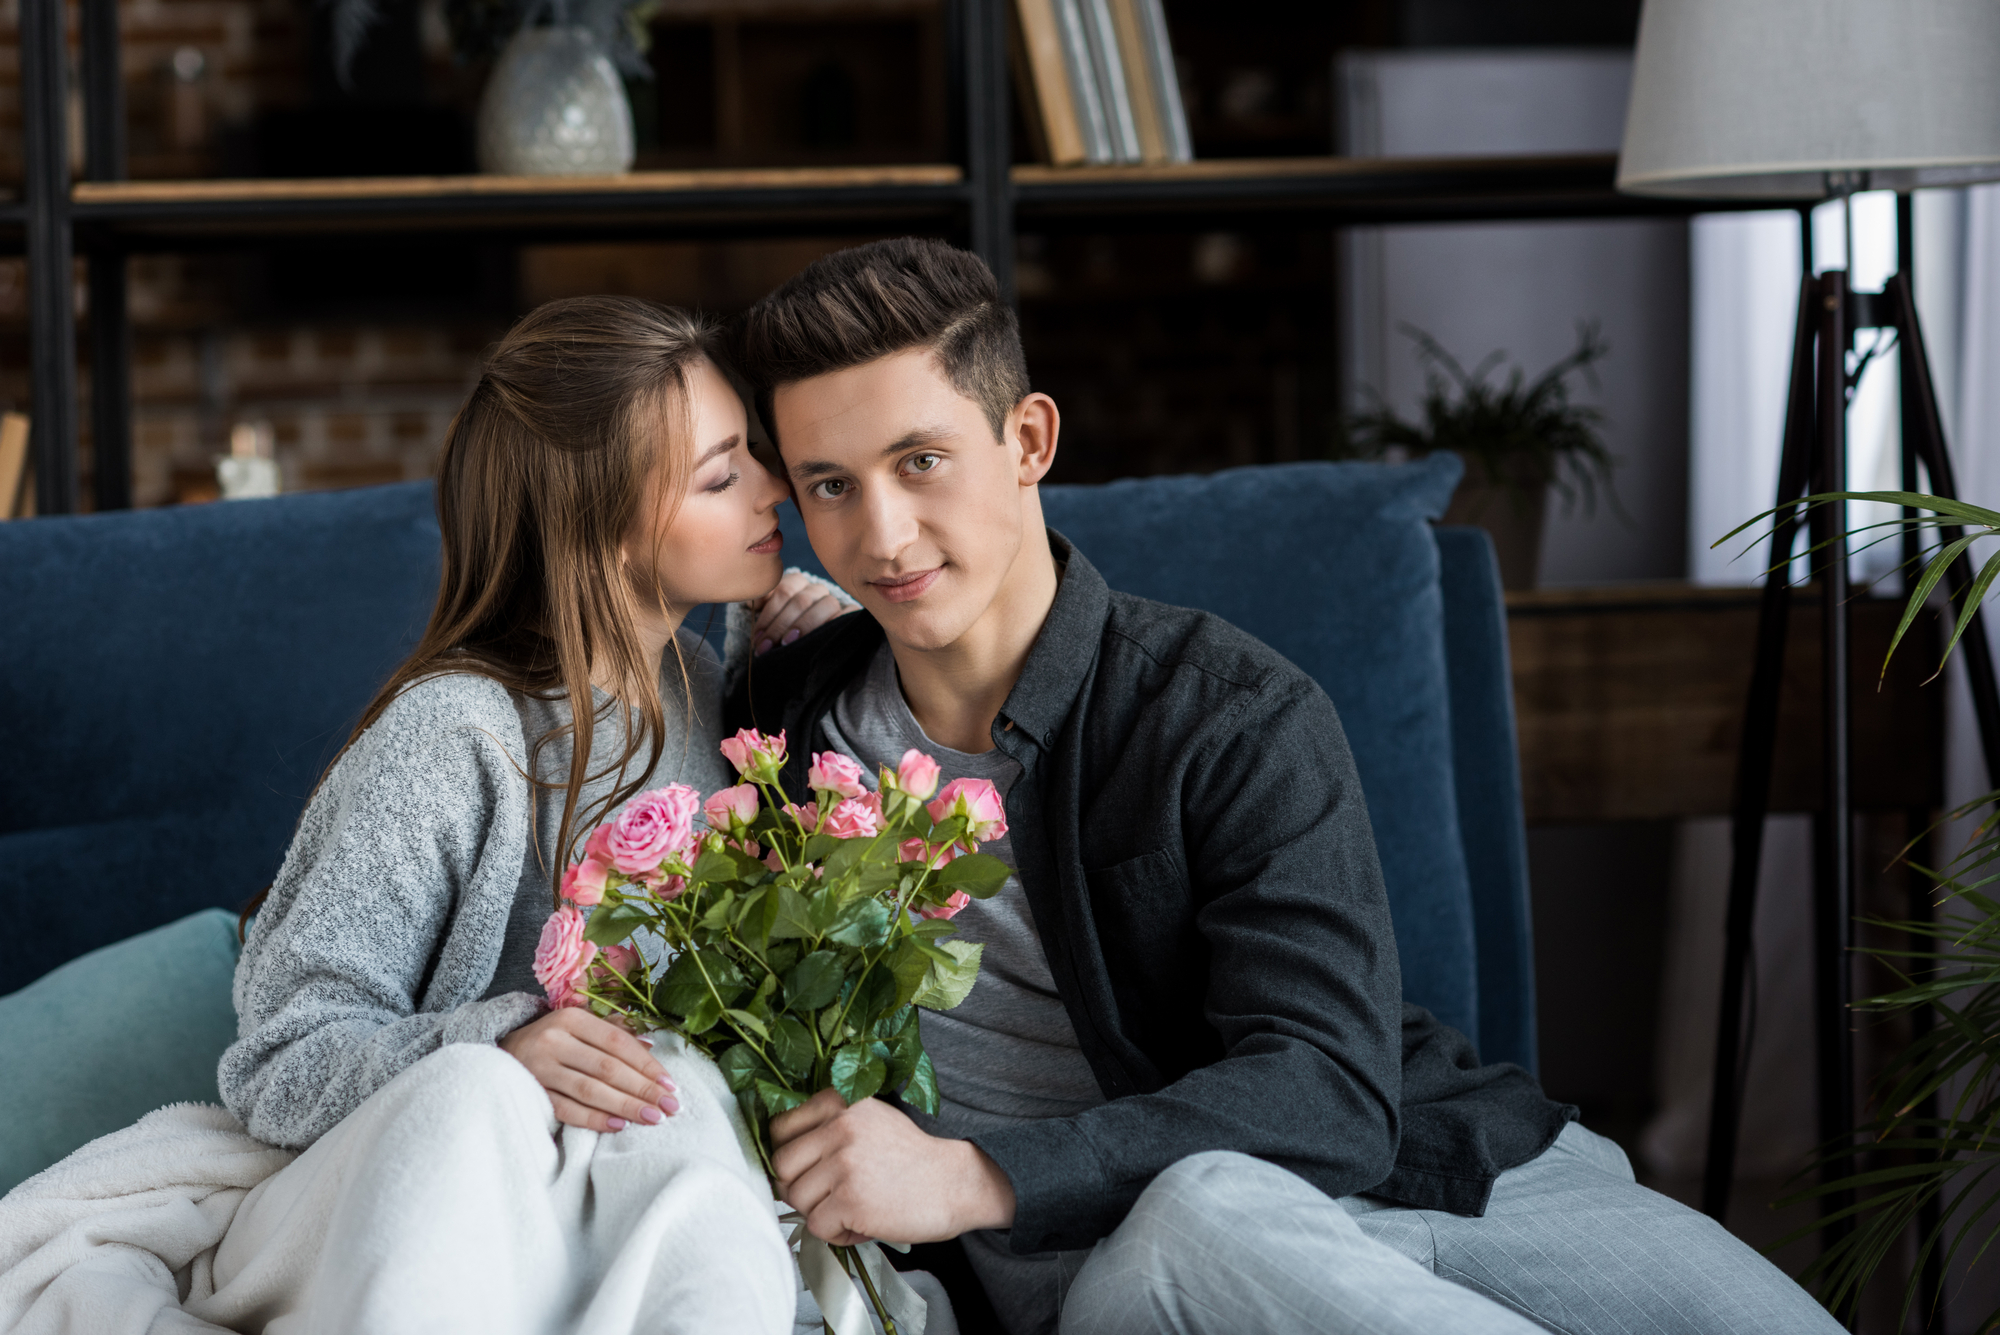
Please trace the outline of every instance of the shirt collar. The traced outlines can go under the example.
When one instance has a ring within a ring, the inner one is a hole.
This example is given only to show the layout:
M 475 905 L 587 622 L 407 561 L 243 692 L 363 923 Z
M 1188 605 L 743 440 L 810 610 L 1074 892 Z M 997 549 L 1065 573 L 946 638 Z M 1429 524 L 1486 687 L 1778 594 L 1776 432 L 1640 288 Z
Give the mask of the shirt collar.
M 1003 733 L 1021 731 L 1044 748 L 1053 746 L 1057 731 L 1069 713 L 1098 652 L 1109 607 L 1109 590 L 1102 576 L 1068 540 L 1052 528 L 1047 530 L 1051 551 L 1062 571 L 1055 598 L 1015 685 L 995 721 L 993 735 L 996 745 L 1003 745 Z

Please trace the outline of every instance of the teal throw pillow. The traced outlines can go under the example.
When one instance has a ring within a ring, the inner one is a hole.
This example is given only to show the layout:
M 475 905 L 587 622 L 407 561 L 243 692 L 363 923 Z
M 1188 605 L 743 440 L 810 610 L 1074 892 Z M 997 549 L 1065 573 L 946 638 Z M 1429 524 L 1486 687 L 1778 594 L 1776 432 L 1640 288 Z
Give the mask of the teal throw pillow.
M 3 1193 L 96 1137 L 121 1129 L 155 1108 L 181 1101 L 220 1102 L 217 1081 L 218 1059 L 238 1032 L 230 989 L 238 951 L 234 914 L 210 908 L 162 927 L 85 954 L 0 1000 L 0 1189 Z

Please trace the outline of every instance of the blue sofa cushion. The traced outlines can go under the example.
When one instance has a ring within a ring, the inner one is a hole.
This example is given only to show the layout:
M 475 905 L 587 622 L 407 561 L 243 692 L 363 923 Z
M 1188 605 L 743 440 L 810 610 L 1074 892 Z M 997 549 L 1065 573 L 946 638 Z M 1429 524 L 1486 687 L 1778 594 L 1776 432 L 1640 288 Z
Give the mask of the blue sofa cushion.
M 237 1036 L 230 986 L 238 951 L 233 914 L 209 909 L 71 961 L 0 1001 L 0 1194 L 86 1143 L 127 1125 L 160 1106 L 181 1101 L 220 1102 L 216 1072 L 221 1053 Z
M 1430 522 L 1442 514 L 1463 470 L 1456 456 L 1440 453 L 1411 464 L 1319 463 L 1242 468 L 1208 475 L 1125 480 L 1097 486 L 1055 485 L 1042 488 L 1045 517 L 1092 561 L 1114 589 L 1216 613 L 1284 653 L 1319 682 L 1339 711 L 1361 776 L 1394 920 L 1406 995 L 1476 1040 L 1481 1031 L 1471 889 L 1458 819 L 1439 551 Z M 786 510 L 786 560 L 821 574 L 795 512 Z
M 0 675 L 7 701 L 0 725 L 0 902 L 8 908 L 10 931 L 0 935 L 0 994 L 19 988 L 57 962 L 211 905 L 239 906 L 273 879 L 308 792 L 366 702 L 420 634 L 436 592 L 440 551 L 429 484 L 0 525 Z M 46 889 L 107 878 L 116 912 L 78 913 L 73 897 Z

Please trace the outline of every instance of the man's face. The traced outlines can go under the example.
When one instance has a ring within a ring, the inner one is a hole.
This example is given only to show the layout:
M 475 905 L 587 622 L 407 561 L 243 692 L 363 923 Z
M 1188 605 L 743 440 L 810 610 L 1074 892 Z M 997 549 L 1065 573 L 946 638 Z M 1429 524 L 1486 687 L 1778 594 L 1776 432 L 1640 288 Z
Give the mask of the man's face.
M 1023 547 L 1029 522 L 1042 542 L 1034 487 L 1047 462 L 1024 461 L 1017 426 L 1020 409 L 1008 420 L 1006 438 L 997 440 L 980 406 L 951 386 L 928 349 L 914 349 L 782 387 L 773 396 L 774 429 L 813 548 L 833 577 L 875 616 L 893 641 L 920 650 L 942 649 L 959 641 L 999 599 Z

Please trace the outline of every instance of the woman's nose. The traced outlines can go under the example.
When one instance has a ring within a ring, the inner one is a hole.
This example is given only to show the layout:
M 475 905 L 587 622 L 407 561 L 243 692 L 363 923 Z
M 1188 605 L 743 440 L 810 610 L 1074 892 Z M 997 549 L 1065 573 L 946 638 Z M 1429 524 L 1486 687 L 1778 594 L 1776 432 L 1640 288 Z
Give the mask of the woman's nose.
M 778 504 L 792 497 L 792 488 L 780 465 L 776 470 L 766 465 L 760 457 L 758 471 L 762 479 L 762 490 L 758 495 L 758 511 L 775 509 Z

